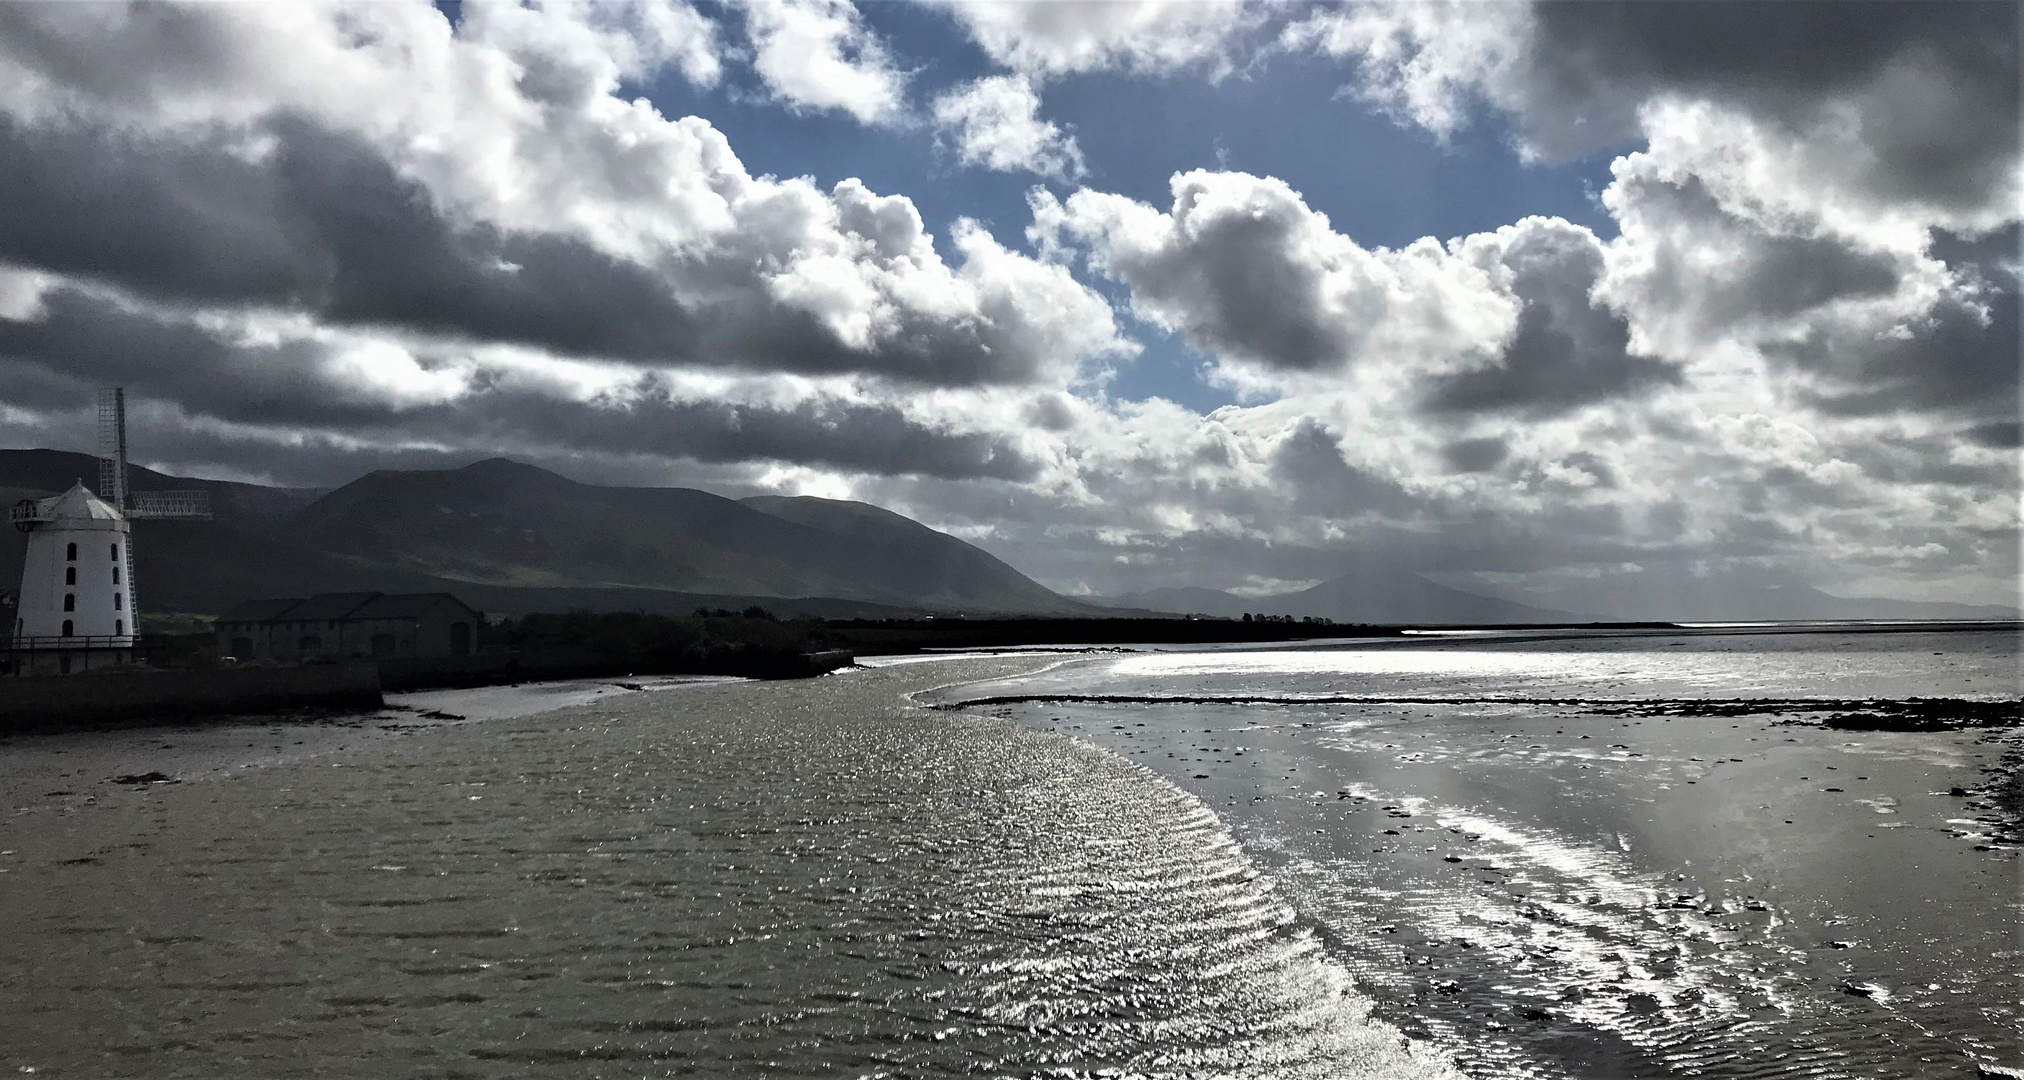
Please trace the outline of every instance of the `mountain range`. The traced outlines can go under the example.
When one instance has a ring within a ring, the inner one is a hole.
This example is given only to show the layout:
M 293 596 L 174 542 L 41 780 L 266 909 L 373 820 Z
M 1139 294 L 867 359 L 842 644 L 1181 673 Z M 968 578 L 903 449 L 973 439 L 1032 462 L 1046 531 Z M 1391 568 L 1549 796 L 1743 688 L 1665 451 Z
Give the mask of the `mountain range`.
M 532 466 L 496 458 L 453 470 L 375 472 L 334 490 L 285 489 L 171 477 L 136 467 L 129 471 L 132 491 L 201 488 L 213 498 L 211 521 L 146 521 L 135 523 L 136 591 L 145 610 L 214 614 L 242 599 L 344 590 L 451 591 L 485 611 L 503 614 L 574 608 L 676 612 L 759 603 L 779 613 L 842 617 L 882 617 L 929 613 L 1089 615 L 1107 612 L 1055 594 L 976 546 L 871 505 L 822 499 L 768 496 L 736 500 L 690 489 L 604 487 L 579 483 Z M 0 497 L 9 502 L 95 482 L 96 463 L 88 454 L 0 450 Z M 10 531 L 0 542 L 0 566 L 19 566 L 26 538 Z
M 1837 620 L 1943 620 L 2018 619 L 2018 607 L 1836 596 L 1797 581 L 1750 578 L 1655 582 L 1624 575 L 1529 598 L 1539 603 L 1449 588 L 1415 575 L 1365 573 L 1331 580 L 1299 592 L 1251 597 L 1205 588 L 1164 588 L 1091 599 L 1113 605 L 1167 613 L 1235 617 L 1245 613 L 1322 616 L 1344 622 L 1379 623 L 1481 624 Z
M 783 615 L 880 618 L 928 614 L 1088 616 L 1148 614 L 1317 616 L 1347 623 L 1493 624 L 1649 620 L 2016 618 L 2017 608 L 1840 598 L 1798 583 L 1736 579 L 1681 581 L 1661 590 L 1644 580 L 1600 580 L 1544 597 L 1487 594 L 1449 587 L 1410 573 L 1365 570 L 1287 594 L 1247 597 L 1205 588 L 1164 588 L 1113 596 L 1066 597 L 1051 591 L 980 548 L 884 509 L 858 502 L 774 495 L 732 499 L 692 489 L 610 487 L 580 483 L 534 466 L 494 458 L 453 470 L 377 471 L 336 489 L 296 489 L 173 477 L 135 466 L 128 477 L 134 492 L 198 488 L 210 494 L 216 516 L 208 521 L 145 520 L 135 525 L 136 590 L 144 611 L 214 614 L 242 600 L 336 591 L 453 592 L 483 611 L 509 615 L 576 608 L 668 612 L 758 604 Z M 0 500 L 10 503 L 96 482 L 97 460 L 89 455 L 45 450 L 0 450 Z M 23 533 L 0 531 L 0 590 L 10 586 L 27 544 Z
M 1218 590 L 1199 588 L 1163 588 L 1105 598 L 1107 603 L 1161 612 L 1237 617 L 1247 613 L 1297 617 L 1311 615 L 1351 623 L 1507 624 L 1585 622 L 1594 620 L 1594 616 L 1527 605 L 1513 600 L 1484 596 L 1449 588 L 1410 574 L 1360 575 L 1329 580 L 1298 592 L 1246 598 Z

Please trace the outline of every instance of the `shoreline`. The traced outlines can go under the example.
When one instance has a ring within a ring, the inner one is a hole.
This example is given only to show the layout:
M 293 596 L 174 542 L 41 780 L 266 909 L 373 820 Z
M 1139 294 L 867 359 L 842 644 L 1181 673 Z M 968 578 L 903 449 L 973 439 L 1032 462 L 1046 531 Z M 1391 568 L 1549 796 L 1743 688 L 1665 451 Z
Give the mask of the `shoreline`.
M 75 788 L 69 795 L 88 800 L 125 777 L 132 783 L 177 783 L 367 748 L 420 733 L 467 724 L 524 717 L 585 704 L 608 695 L 660 691 L 739 680 L 700 676 L 582 679 L 508 686 L 389 693 L 384 708 L 373 710 L 320 710 L 123 723 L 98 727 L 69 727 L 0 733 L 0 806 L 18 813 L 52 790 Z

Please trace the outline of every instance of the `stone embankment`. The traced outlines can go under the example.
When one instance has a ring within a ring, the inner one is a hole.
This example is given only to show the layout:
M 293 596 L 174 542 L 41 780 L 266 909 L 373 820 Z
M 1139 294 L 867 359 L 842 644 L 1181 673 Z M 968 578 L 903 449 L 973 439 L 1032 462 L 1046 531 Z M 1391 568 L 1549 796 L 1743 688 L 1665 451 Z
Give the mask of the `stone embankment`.
M 32 676 L 0 680 L 0 731 L 199 716 L 279 712 L 303 709 L 377 709 L 383 705 L 379 673 L 371 661 L 279 667 L 246 667 L 203 670 L 124 668 L 64 676 Z

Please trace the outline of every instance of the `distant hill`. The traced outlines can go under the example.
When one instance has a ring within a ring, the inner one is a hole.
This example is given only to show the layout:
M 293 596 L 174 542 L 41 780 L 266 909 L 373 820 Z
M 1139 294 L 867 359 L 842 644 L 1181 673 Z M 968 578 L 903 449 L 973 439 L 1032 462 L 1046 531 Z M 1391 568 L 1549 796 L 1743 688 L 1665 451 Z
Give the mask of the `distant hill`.
M 1065 613 L 1083 610 L 972 545 L 869 505 L 808 498 L 762 498 L 740 502 L 697 490 L 674 488 L 613 488 L 578 483 L 534 467 L 495 458 L 453 471 L 374 472 L 319 499 L 297 513 L 289 533 L 312 547 L 350 559 L 457 580 L 505 586 L 601 588 L 623 587 L 766 597 L 820 596 L 941 610 Z
M 1341 622 L 1427 624 L 1487 624 L 1585 622 L 1594 618 L 1567 611 L 1538 607 L 1449 588 L 1410 574 L 1357 574 L 1326 581 L 1307 590 L 1258 600 L 1257 610 L 1272 614 L 1298 615 L 1313 614 Z
M 1244 613 L 1262 611 L 1256 600 L 1214 589 L 1194 587 L 1163 587 L 1147 590 L 1089 599 L 1115 608 L 1134 609 L 1173 614 L 1191 614 L 1215 617 L 1239 618 Z
M 1108 603 L 1163 612 L 1235 617 L 1247 612 L 1273 615 L 1325 617 L 1338 622 L 1374 624 L 1451 624 L 1474 625 L 1594 621 L 1591 617 L 1450 589 L 1414 575 L 1356 575 L 1343 576 L 1299 592 L 1247 598 L 1213 589 L 1193 588 L 1161 588 L 1106 598 Z
M 690 489 L 614 488 L 578 483 L 532 466 L 496 459 L 453 470 L 376 472 L 335 490 L 307 492 L 174 478 L 135 468 L 129 481 L 136 491 L 195 486 L 212 492 L 217 517 L 207 522 L 157 521 L 137 525 L 137 593 L 145 610 L 215 612 L 245 598 L 341 590 L 454 591 L 482 609 L 502 613 L 566 609 L 678 611 L 759 603 L 783 614 L 802 612 L 833 617 L 882 617 L 924 612 L 1088 614 L 1094 609 L 1054 594 L 979 548 L 874 506 L 832 500 L 770 497 L 738 501 Z M 17 498 L 96 481 L 94 458 L 47 451 L 0 451 L 0 484 Z M 0 566 L 18 567 L 26 539 L 12 531 L 0 545 Z
M 1688 622 L 1831 620 L 1941 620 L 2018 619 L 2017 607 L 1835 596 L 1802 583 L 1756 579 L 1695 579 L 1667 584 L 1639 578 L 1604 579 L 1554 593 L 1527 596 L 1535 602 L 1444 587 L 1413 575 L 1348 575 L 1301 592 L 1248 598 L 1209 588 L 1163 588 L 1092 599 L 1110 605 L 1170 613 L 1233 617 L 1249 612 L 1279 615 L 1316 615 L 1347 622 L 1489 624 L 1499 623 L 1676 621 Z
M 1597 617 L 1624 621 L 1660 619 L 1688 622 L 1821 620 L 1924 620 L 2018 619 L 2019 608 L 2004 604 L 1973 605 L 1957 603 L 1836 596 L 1791 577 L 1762 572 L 1703 577 L 1653 572 L 1609 575 L 1551 592 L 1525 595 L 1521 598 L 1542 605 L 1595 613 Z M 1505 593 L 1506 599 L 1521 600 L 1519 596 Z

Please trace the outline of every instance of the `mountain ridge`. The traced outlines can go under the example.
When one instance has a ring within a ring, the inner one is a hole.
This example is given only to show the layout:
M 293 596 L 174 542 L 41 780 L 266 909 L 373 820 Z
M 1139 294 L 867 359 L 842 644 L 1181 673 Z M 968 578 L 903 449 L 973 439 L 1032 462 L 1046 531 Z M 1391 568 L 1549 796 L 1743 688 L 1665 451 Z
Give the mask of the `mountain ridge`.
M 506 614 L 573 608 L 667 612 L 758 604 L 783 614 L 877 618 L 933 614 L 1103 616 L 1162 614 L 1316 616 L 1353 624 L 1459 624 L 2019 617 L 2017 608 L 1838 597 L 1791 581 L 1722 580 L 1602 582 L 1535 597 L 1452 588 L 1411 574 L 1367 572 L 1344 575 L 1299 592 L 1253 597 L 1196 587 L 1165 587 L 1107 597 L 1062 597 L 972 544 L 870 503 L 763 494 L 738 500 L 693 489 L 604 487 L 503 458 L 490 458 L 455 470 L 378 470 L 334 489 L 297 489 L 177 477 L 134 466 L 128 480 L 136 492 L 193 488 L 209 492 L 218 515 L 211 521 L 148 521 L 137 525 L 136 593 L 145 610 L 214 613 L 240 600 L 331 591 L 456 592 L 485 610 Z M 97 479 L 95 457 L 53 450 L 0 450 L 0 502 L 45 494 Z M 19 567 L 27 538 L 9 529 L 0 535 L 0 567 Z
M 569 606 L 666 611 L 753 603 L 832 617 L 886 617 L 926 613 L 1087 615 L 1100 610 L 1057 595 L 981 549 L 881 508 L 832 500 L 764 496 L 746 502 L 687 488 L 623 488 L 584 484 L 525 463 L 491 459 L 453 470 L 377 470 L 336 489 L 296 492 L 221 481 L 183 480 L 136 467 L 129 475 L 135 491 L 192 486 L 213 493 L 215 520 L 142 522 L 135 546 L 137 594 L 147 609 L 214 613 L 242 599 L 342 590 L 451 591 L 487 598 L 480 606 L 504 613 Z M 89 485 L 97 473 L 94 458 L 51 451 L 0 451 L 0 490 L 19 492 L 67 487 L 78 470 Z M 0 550 L 16 566 L 24 539 L 12 533 Z
M 1596 621 L 1577 613 L 1548 609 L 1450 588 L 1413 575 L 1374 575 L 1348 574 L 1296 592 L 1244 597 L 1213 589 L 1184 587 L 1155 589 L 1106 598 L 1108 602 L 1175 614 L 1196 614 L 1233 617 L 1246 613 L 1293 617 L 1315 616 L 1351 624 L 1471 624 L 1486 625 Z
M 1451 588 L 1411 575 L 1392 575 L 1393 598 L 1378 604 L 1359 604 L 1354 596 L 1360 585 L 1377 575 L 1347 575 L 1298 592 L 1249 597 L 1201 587 L 1168 587 L 1090 598 L 1090 602 L 1166 613 L 1237 617 L 1244 613 L 1291 616 L 1315 615 L 1352 623 L 1535 623 L 1720 622 L 1841 620 L 2015 620 L 2024 614 L 2016 607 L 1837 596 L 1811 586 L 1779 586 L 1709 591 L 1715 595 L 1684 603 L 1659 604 L 1597 590 L 1571 596 L 1540 598 L 1563 601 L 1559 608 L 1530 604 L 1506 596 Z M 1399 589 L 1419 597 L 1399 600 Z M 1396 582 L 1409 578 L 1419 584 L 1404 587 Z

